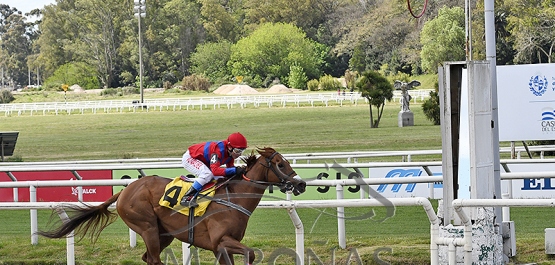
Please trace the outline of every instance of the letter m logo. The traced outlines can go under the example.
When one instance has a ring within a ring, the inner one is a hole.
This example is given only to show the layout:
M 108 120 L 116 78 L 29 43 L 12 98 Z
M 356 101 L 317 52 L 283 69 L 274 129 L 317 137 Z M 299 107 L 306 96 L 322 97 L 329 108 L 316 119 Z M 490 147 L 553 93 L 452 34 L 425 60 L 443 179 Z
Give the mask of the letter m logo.
M 384 177 L 387 178 L 392 178 L 397 177 L 401 178 L 408 177 L 416 177 L 421 175 L 422 171 L 419 169 L 394 169 L 387 173 L 388 174 Z M 406 192 L 411 192 L 415 189 L 416 183 L 409 183 L 405 189 Z M 391 190 L 393 192 L 397 193 L 400 189 L 403 184 L 394 184 Z M 380 193 L 385 191 L 388 185 L 389 184 L 380 184 L 377 190 Z

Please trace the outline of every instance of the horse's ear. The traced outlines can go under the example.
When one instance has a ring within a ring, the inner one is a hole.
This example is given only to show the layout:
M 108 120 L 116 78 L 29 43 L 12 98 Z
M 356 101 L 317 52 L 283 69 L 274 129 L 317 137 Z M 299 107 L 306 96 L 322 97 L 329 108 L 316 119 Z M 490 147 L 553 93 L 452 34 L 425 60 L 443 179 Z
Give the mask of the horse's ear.
M 258 154 L 259 154 L 263 156 L 264 156 L 264 154 L 268 152 L 268 147 L 258 148 L 257 146 L 257 150 Z

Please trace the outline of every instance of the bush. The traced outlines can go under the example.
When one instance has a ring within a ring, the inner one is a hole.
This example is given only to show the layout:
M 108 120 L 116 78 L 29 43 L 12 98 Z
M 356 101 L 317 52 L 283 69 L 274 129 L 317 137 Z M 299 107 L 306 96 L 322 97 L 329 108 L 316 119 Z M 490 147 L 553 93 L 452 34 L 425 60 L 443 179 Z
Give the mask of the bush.
M 553 140 L 538 140 L 536 141 L 531 141 L 527 143 L 529 146 L 533 146 L 550 145 L 555 145 L 555 141 Z M 544 151 L 544 156 L 553 156 L 555 155 L 555 151 Z M 539 151 L 532 151 L 531 153 L 538 156 L 542 153 Z
M 68 63 L 61 66 L 45 81 L 45 85 L 47 88 L 61 90 L 61 85 L 66 84 L 70 85 L 77 84 L 84 89 L 96 89 L 101 88 L 100 82 L 97 76 L 97 71 L 93 67 L 81 62 L 77 62 L 75 63 Z
M 184 77 L 182 82 L 183 88 L 181 89 L 185 90 L 202 91 L 209 92 L 210 84 L 211 86 L 210 81 L 206 78 L 200 75 L 192 74 L 192 75 Z
M 438 90 L 436 87 L 436 90 L 430 92 L 430 98 L 427 99 L 423 102 L 422 107 L 424 113 L 427 119 L 431 121 L 436 125 L 440 125 L 441 121 L 440 120 L 440 104 L 439 99 Z
M 102 96 L 114 96 L 118 94 L 118 89 L 114 88 L 105 88 L 107 89 L 103 89 L 100 94 Z
M 335 90 L 341 89 L 342 86 L 340 82 L 330 75 L 325 75 L 321 77 L 320 78 L 319 85 L 320 83 L 320 89 L 326 91 L 337 91 Z
M 345 81 L 347 85 L 347 88 L 352 89 L 356 88 L 355 87 L 356 80 L 358 79 L 359 75 L 360 74 L 356 71 L 351 71 L 347 69 L 345 72 L 344 77 L 345 75 Z
M 288 85 L 293 88 L 300 89 L 306 89 L 308 78 L 305 73 L 303 67 L 302 67 L 297 64 L 293 64 L 295 65 L 290 66 L 290 70 L 288 78 Z
M 140 88 L 137 87 L 127 86 L 122 88 L 121 87 L 121 91 L 123 95 L 127 95 L 140 94 Z
M 23 158 L 19 155 L 14 155 L 10 157 L 7 157 L 6 162 L 24 162 Z
M 172 83 L 168 81 L 164 81 L 163 83 L 163 87 L 165 90 L 173 88 L 172 87 Z
M 319 88 L 319 81 L 315 79 L 308 81 L 307 86 L 308 90 L 311 91 L 317 91 Z
M 0 104 L 7 103 L 9 103 L 15 100 L 14 96 L 13 95 L 10 91 L 6 90 L 1 90 L 0 97 Z

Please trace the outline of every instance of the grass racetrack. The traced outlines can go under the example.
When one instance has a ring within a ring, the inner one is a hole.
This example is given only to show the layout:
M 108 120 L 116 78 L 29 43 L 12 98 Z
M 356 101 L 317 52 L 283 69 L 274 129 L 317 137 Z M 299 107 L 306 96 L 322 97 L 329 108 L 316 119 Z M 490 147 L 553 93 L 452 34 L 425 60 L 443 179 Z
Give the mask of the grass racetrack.
M 298 153 L 344 151 L 367 151 L 420 150 L 441 149 L 440 126 L 433 126 L 424 116 L 419 104 L 411 104 L 415 119 L 415 126 L 401 128 L 397 126 L 398 103 L 390 103 L 385 109 L 379 128 L 369 128 L 369 109 L 367 104 L 322 107 L 274 107 L 191 110 L 152 112 L 43 115 L 0 116 L 0 131 L 20 131 L 14 157 L 25 162 L 100 159 L 180 157 L 189 145 L 202 141 L 223 139 L 231 132 L 240 131 L 249 139 L 249 149 L 268 146 L 282 153 Z M 359 259 L 364 264 L 429 264 L 429 222 L 421 207 L 397 207 L 394 216 L 382 221 L 386 214 L 384 208 L 346 208 L 346 216 L 353 217 L 346 221 L 347 237 L 347 249 L 338 248 L 335 208 L 298 209 L 305 231 L 305 255 L 311 259 L 304 264 L 349 264 L 357 264 Z M 66 241 L 40 238 L 37 246 L 31 245 L 29 211 L 24 210 L 0 211 L 0 265 L 65 264 L 66 254 Z M 140 258 L 145 249 L 139 236 L 137 248 L 129 247 L 128 229 L 119 218 L 106 229 L 94 245 L 88 237 L 75 244 L 77 264 L 144 264 Z M 281 209 L 258 209 L 252 214 L 243 243 L 262 252 L 264 259 L 256 264 L 269 264 L 269 258 L 285 248 L 295 249 L 295 230 L 286 211 Z M 555 264 L 555 257 L 544 254 L 544 228 L 555 227 L 555 211 L 550 208 L 512 208 L 510 214 L 516 225 L 517 257 L 511 261 L 516 264 L 536 262 L 540 264 Z M 169 264 L 175 264 L 173 257 L 181 264 L 181 243 L 175 240 L 162 257 Z M 199 250 L 200 265 L 215 264 L 211 251 Z M 39 210 L 39 229 L 47 229 L 51 211 Z M 277 257 L 275 264 L 294 264 L 294 260 L 284 255 Z M 400 161 L 396 158 L 376 158 L 371 161 Z M 371 210 L 375 210 L 375 218 L 357 218 L 368 214 Z M 441 157 L 418 157 L 418 159 L 439 160 Z

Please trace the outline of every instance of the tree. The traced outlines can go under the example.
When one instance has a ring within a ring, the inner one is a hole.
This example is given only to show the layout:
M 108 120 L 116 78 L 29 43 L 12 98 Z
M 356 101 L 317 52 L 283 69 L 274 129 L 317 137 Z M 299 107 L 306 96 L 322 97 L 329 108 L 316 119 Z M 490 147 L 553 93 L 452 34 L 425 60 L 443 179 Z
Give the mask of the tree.
M 431 20 L 426 22 L 422 30 L 420 41 L 422 45 L 421 58 L 422 64 L 422 68 L 425 72 L 432 73 L 437 73 L 437 69 L 444 61 L 459 61 L 465 59 L 465 20 L 464 11 L 461 7 L 445 8 L 440 9 L 437 18 Z
M 242 1 L 232 0 L 225 1 L 211 0 L 201 0 L 199 1 L 202 5 L 200 12 L 202 16 L 202 26 L 206 29 L 208 41 L 215 42 L 226 40 L 231 42 L 235 42 L 240 38 L 240 34 L 242 30 L 242 22 L 244 19 L 244 14 L 242 6 Z
M 263 84 L 263 80 L 272 80 L 275 78 L 282 80 L 287 80 L 291 66 L 296 64 L 303 68 L 308 79 L 316 79 L 320 74 L 320 70 L 323 60 L 319 51 L 317 43 L 308 39 L 303 31 L 296 27 L 290 24 L 278 23 L 267 23 L 262 25 L 250 35 L 242 39 L 231 47 L 231 56 L 228 64 L 234 76 L 245 76 L 245 81 L 254 86 L 259 86 Z
M 71 44 L 77 37 L 79 30 L 76 24 L 73 20 L 75 17 L 72 13 L 65 10 L 75 10 L 75 1 L 61 1 L 56 5 L 47 5 L 42 11 L 43 17 L 39 26 L 41 33 L 37 41 L 40 51 L 37 61 L 39 62 L 44 70 L 42 75 L 47 78 L 51 75 L 62 65 L 74 60 L 74 56 L 73 49 L 70 48 Z
M 508 19 L 513 16 L 510 13 L 512 5 L 509 1 L 499 0 L 495 0 L 495 12 L 494 16 L 496 51 L 496 65 L 509 65 L 514 63 L 516 52 L 514 45 L 515 38 L 510 32 Z M 472 26 L 472 38 L 473 60 L 486 60 L 485 34 L 484 1 L 478 1 L 475 8 L 472 13 L 473 17 Z
M 121 43 L 120 39 L 121 35 L 120 33 L 122 20 L 121 11 L 125 7 L 122 2 L 107 0 L 81 0 L 76 3 L 76 7 L 78 11 L 78 22 L 81 29 L 78 40 L 75 43 L 75 53 L 79 55 L 80 59 L 84 62 L 95 67 L 97 71 L 99 79 L 104 87 L 112 87 L 117 84 L 116 79 L 116 74 L 119 68 L 120 61 L 117 49 Z
M 25 17 L 14 8 L 10 8 L 6 5 L 0 5 L 0 62 L 1 66 L 4 70 L 4 74 L 8 77 L 8 81 L 13 85 L 26 83 L 27 79 L 28 68 L 26 63 L 27 59 L 31 52 L 31 44 L 29 36 L 27 35 L 28 29 L 28 23 L 25 22 Z
M 553 1 L 529 0 L 510 0 L 505 3 L 510 10 L 510 14 L 516 14 L 507 18 L 510 31 L 515 40 L 515 48 L 517 51 L 515 58 L 515 63 L 549 63 L 553 62 L 555 45 L 555 32 L 553 29 L 555 26 L 555 6 Z
M 215 43 L 207 43 L 198 45 L 195 52 L 191 54 L 191 72 L 195 74 L 206 76 L 212 83 L 220 83 L 231 80 L 231 72 L 227 69 L 227 64 L 230 58 L 231 52 L 231 43 L 226 40 Z
M 390 101 L 393 97 L 393 92 L 394 88 L 392 84 L 383 76 L 377 72 L 369 70 L 362 73 L 361 78 L 356 82 L 356 87 L 361 93 L 361 95 L 367 99 L 369 103 L 370 119 L 370 128 L 377 128 L 381 119 L 383 112 L 386 100 Z M 373 118 L 373 106 L 377 107 L 376 108 L 377 114 L 377 118 L 375 121 Z
M 196 1 L 169 0 L 157 11 L 153 8 L 152 12 L 157 12 L 148 17 L 149 25 L 146 33 L 148 37 L 147 41 L 151 59 L 149 61 L 151 77 L 155 79 L 161 79 L 161 81 L 174 83 L 191 73 L 191 65 L 190 58 L 196 47 L 205 40 L 205 29 L 202 25 L 201 20 L 201 5 Z
M 264 1 L 254 0 L 246 0 L 244 5 L 245 9 L 245 20 L 249 23 L 251 27 L 255 25 L 267 23 L 286 23 L 294 25 L 307 33 L 308 37 L 314 40 L 322 41 L 325 38 L 331 38 L 330 34 L 322 34 L 322 31 L 329 32 L 326 28 L 326 22 L 328 17 L 337 9 L 338 5 L 345 1 L 327 0 L 305 0 L 301 1 L 279 0 L 268 0 Z
M 52 75 L 58 68 L 67 63 L 83 62 L 94 67 L 103 87 L 118 86 L 118 74 L 122 61 L 119 56 L 118 49 L 121 44 L 121 39 L 126 36 L 122 33 L 122 24 L 124 20 L 124 11 L 133 8 L 122 1 L 96 0 L 63 0 L 54 5 L 48 5 L 43 10 L 43 18 L 40 24 L 41 34 L 37 42 L 40 48 L 40 54 L 37 60 L 43 64 L 47 76 Z

